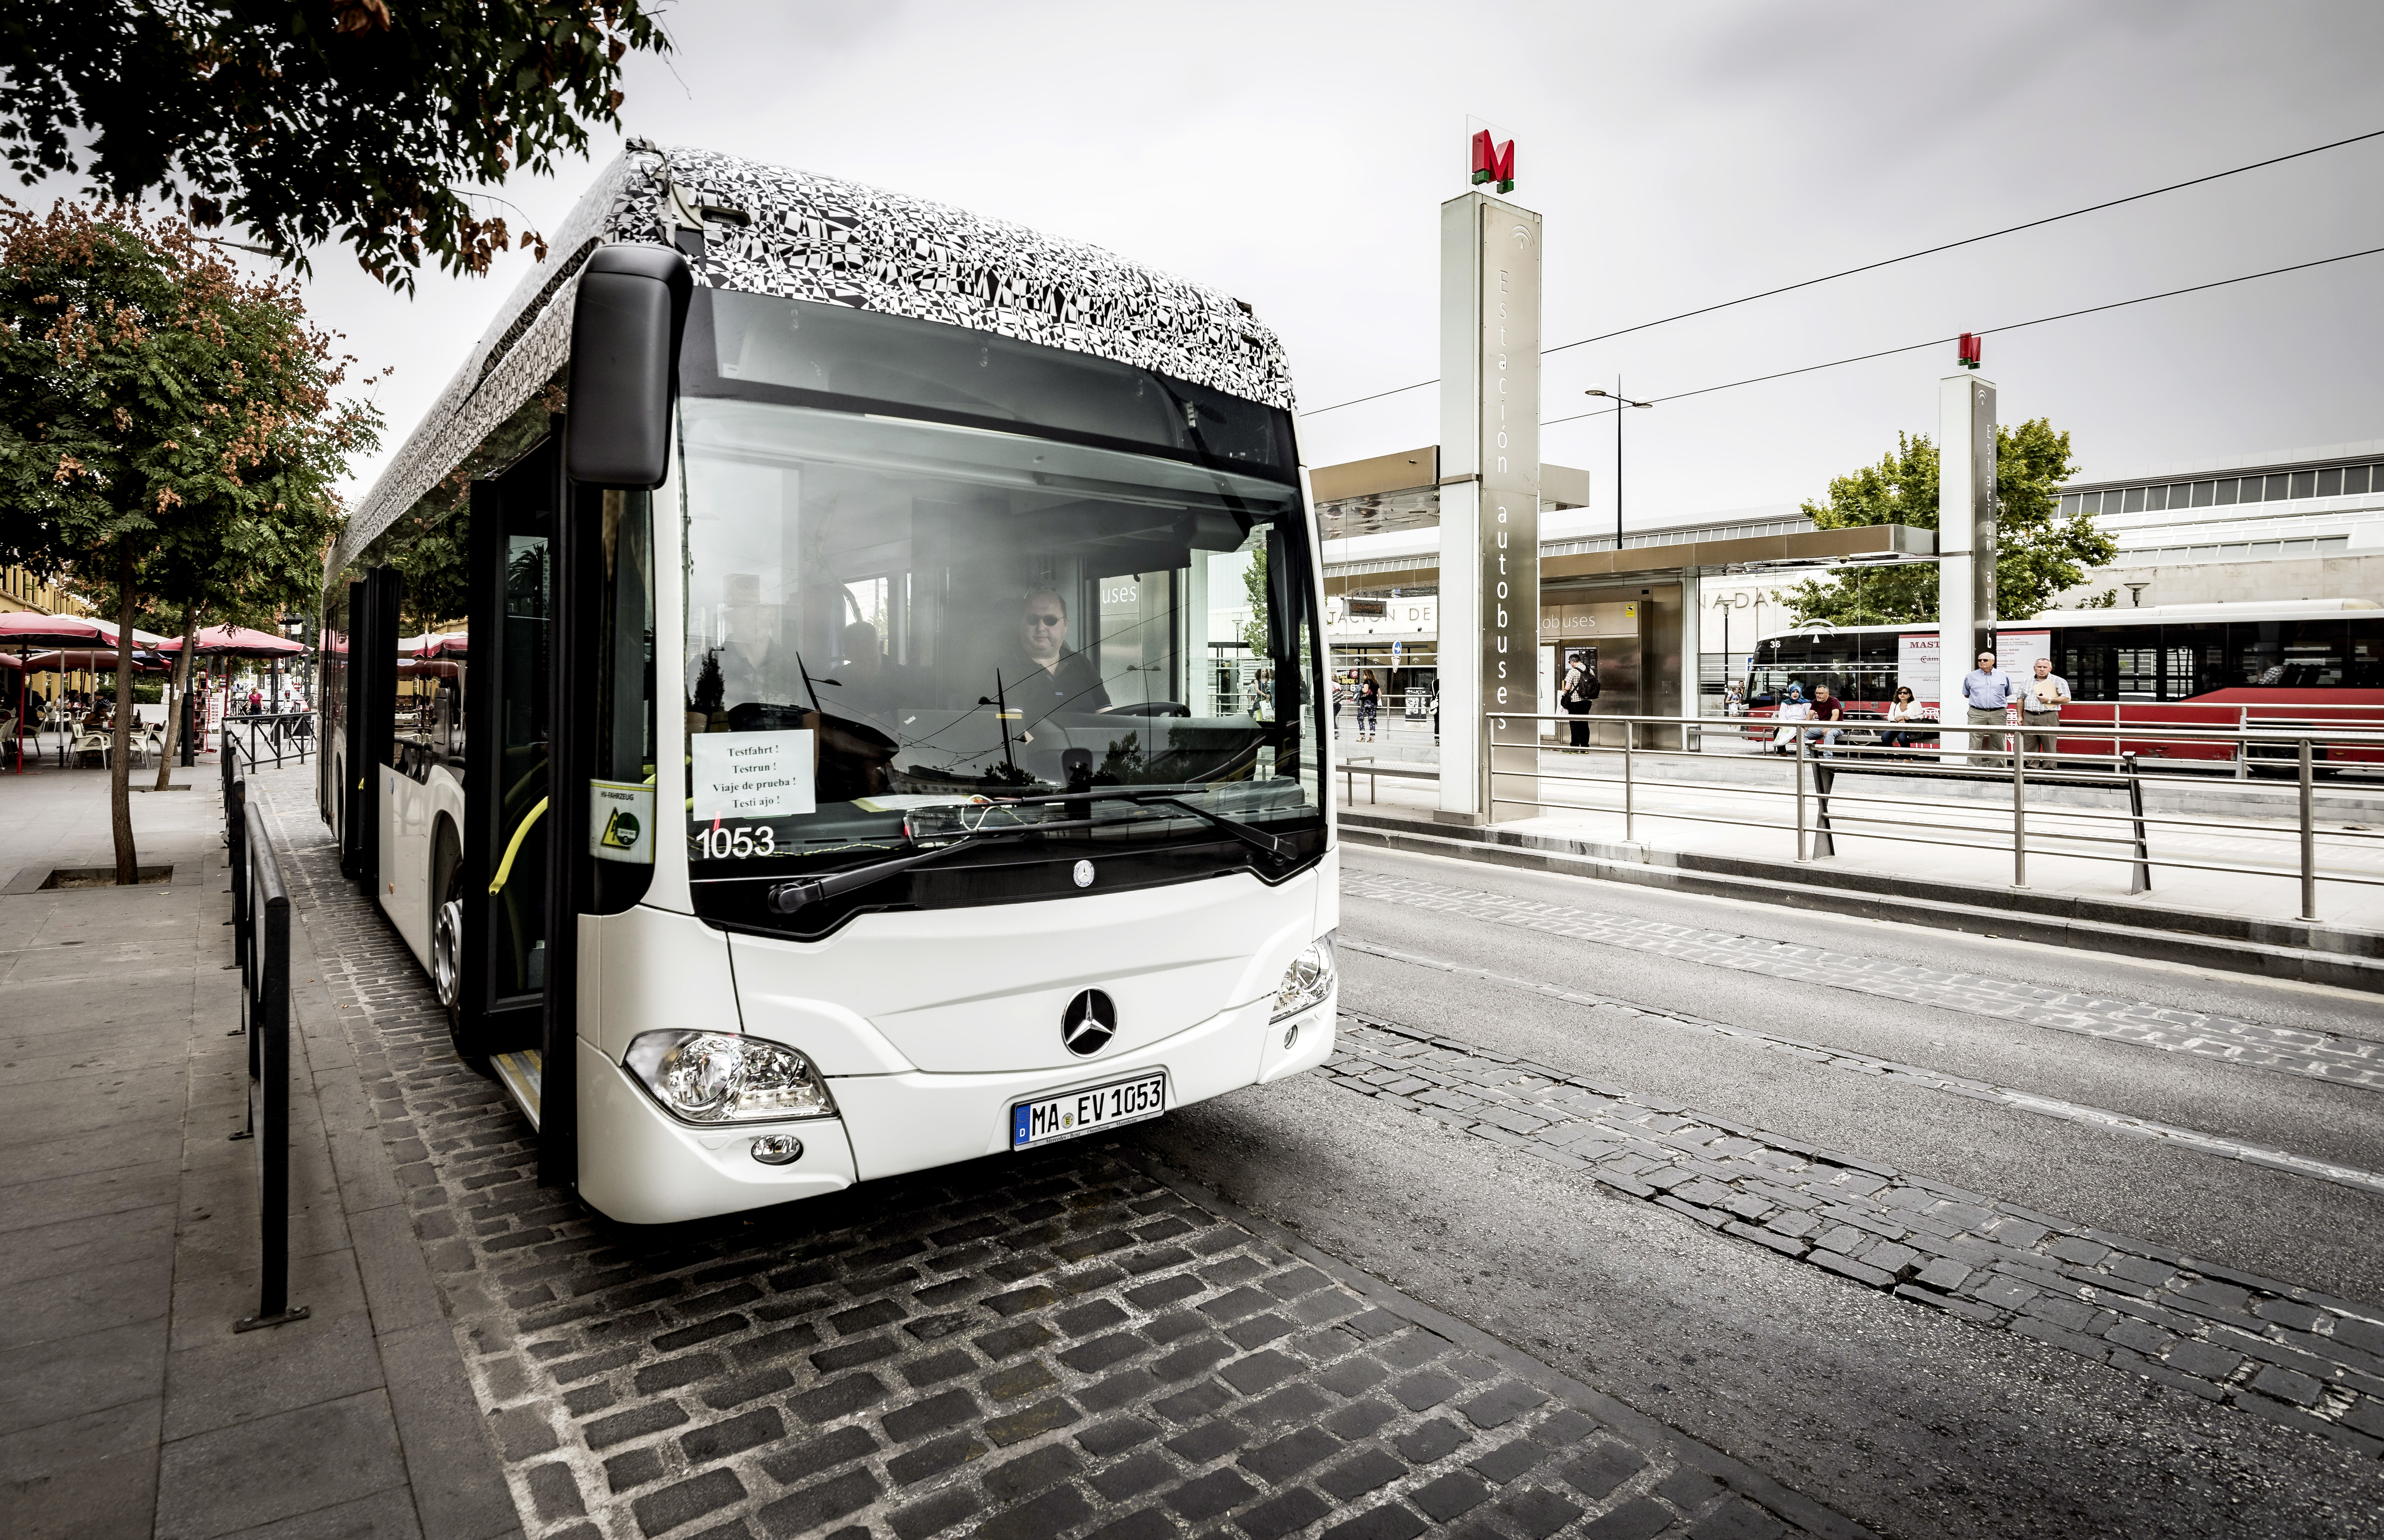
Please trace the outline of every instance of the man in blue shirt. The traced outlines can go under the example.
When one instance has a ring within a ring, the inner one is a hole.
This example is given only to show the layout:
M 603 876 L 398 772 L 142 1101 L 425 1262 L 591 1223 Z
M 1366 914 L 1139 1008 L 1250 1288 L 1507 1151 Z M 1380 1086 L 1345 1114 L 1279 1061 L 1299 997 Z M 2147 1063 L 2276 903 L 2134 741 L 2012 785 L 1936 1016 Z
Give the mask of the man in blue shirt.
M 1968 708 L 1968 722 L 1975 729 L 1991 727 L 2000 729 L 2007 725 L 2007 706 L 2019 693 L 2013 680 L 1996 666 L 1996 655 L 1991 652 L 1981 652 L 1977 658 L 1977 666 L 1964 677 L 1961 687 Z M 1988 751 L 2000 747 L 1999 737 L 1983 731 L 1970 733 L 1971 765 L 1991 768 L 1998 765 L 1999 756 Z

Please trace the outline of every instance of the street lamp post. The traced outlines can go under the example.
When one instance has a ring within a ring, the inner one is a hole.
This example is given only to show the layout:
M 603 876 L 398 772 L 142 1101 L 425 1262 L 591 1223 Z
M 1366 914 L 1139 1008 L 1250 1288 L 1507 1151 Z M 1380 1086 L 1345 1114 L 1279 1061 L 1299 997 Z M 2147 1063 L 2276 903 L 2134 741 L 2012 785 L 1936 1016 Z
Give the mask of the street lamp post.
M 1617 435 L 1615 478 L 1617 505 L 1617 565 L 1619 570 L 1623 545 L 1622 455 L 1622 416 L 1626 408 L 1652 408 L 1654 402 L 1631 400 L 1621 393 L 1619 374 L 1616 386 L 1612 391 L 1595 387 L 1587 389 L 1584 393 L 1591 396 L 1610 399 L 1616 402 Z

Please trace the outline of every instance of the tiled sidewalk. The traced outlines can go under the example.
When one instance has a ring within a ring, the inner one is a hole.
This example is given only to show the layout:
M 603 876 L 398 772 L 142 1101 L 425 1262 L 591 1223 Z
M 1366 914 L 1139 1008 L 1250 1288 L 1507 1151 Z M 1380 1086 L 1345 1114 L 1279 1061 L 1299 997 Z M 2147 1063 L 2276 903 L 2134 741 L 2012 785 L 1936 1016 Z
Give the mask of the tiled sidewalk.
M 10 892 L 1 898 L 0 1154 L 0 1530 L 15 1540 L 124 1536 L 338 1535 L 475 1539 L 514 1532 L 516 1521 L 349 1057 L 302 927 L 292 927 L 291 1298 L 310 1319 L 242 1335 L 231 1324 L 255 1310 L 258 1226 L 254 1145 L 228 1137 L 243 1125 L 247 1077 L 230 946 L 217 785 L 205 768 L 180 773 L 193 790 L 134 799 L 143 861 L 174 865 L 168 886 Z M 108 860 L 105 776 L 0 777 L 0 879 L 22 890 L 54 865 L 104 864 Z

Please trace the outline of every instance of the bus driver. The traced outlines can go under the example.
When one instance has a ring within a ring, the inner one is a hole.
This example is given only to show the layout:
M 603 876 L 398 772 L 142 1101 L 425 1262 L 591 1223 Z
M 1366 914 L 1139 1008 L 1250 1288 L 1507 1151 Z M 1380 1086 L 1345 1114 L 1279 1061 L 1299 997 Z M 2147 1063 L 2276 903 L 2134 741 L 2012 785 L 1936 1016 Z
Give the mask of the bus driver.
M 1022 729 L 1030 729 L 1047 716 L 1060 711 L 1096 712 L 1111 703 L 1092 659 L 1080 652 L 1070 652 L 1064 646 L 1069 626 L 1066 602 L 1057 590 L 1047 587 L 1031 590 L 1024 597 L 1018 650 L 1002 664 L 1002 682 L 1008 708 L 1018 713 Z M 1022 730 L 1022 741 L 1031 741 L 1031 736 Z

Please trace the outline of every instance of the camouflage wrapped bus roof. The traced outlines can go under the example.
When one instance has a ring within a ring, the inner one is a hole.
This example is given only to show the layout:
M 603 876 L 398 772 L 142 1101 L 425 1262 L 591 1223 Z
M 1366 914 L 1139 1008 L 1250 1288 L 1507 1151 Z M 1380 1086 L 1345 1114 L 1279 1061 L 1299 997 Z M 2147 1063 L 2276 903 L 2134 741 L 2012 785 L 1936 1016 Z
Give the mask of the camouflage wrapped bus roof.
M 689 260 L 699 285 L 832 304 L 953 325 L 1109 359 L 1286 410 L 1295 404 L 1281 342 L 1231 296 L 1127 261 L 1107 251 L 913 197 L 717 153 L 632 143 L 599 178 L 550 239 L 547 257 L 520 283 L 459 370 L 358 505 L 329 558 L 327 578 L 345 567 L 396 521 L 428 497 L 452 507 L 465 490 L 454 481 L 481 445 L 556 380 L 565 363 L 577 273 L 602 242 L 668 242 L 674 230 L 702 221 L 703 255 Z

